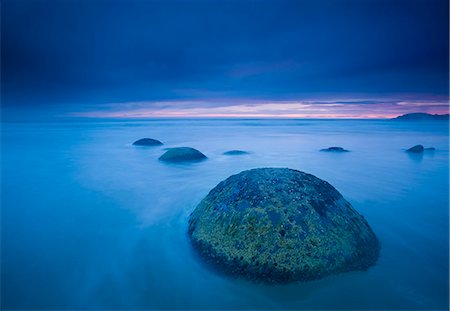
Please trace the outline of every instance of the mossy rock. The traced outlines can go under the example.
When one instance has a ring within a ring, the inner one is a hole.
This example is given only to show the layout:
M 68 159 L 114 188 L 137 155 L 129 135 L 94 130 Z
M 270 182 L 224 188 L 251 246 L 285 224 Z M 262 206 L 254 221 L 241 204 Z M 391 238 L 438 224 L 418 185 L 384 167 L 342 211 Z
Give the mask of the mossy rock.
M 364 270 L 375 264 L 379 256 L 380 246 L 378 239 L 366 221 L 335 188 L 328 183 L 312 175 L 300 171 L 284 168 L 261 168 L 244 171 L 221 182 L 203 199 L 190 216 L 188 233 L 195 248 L 206 261 L 232 275 L 243 277 L 252 280 L 273 283 L 313 280 L 335 273 L 356 270 Z
M 190 162 L 201 161 L 207 159 L 207 158 L 204 154 L 197 150 L 193 148 L 187 147 L 178 147 L 176 148 L 169 148 L 159 159 L 159 160 L 169 162 Z
M 140 146 L 159 146 L 164 144 L 160 141 L 155 139 L 147 138 L 143 138 L 134 142 L 133 145 Z

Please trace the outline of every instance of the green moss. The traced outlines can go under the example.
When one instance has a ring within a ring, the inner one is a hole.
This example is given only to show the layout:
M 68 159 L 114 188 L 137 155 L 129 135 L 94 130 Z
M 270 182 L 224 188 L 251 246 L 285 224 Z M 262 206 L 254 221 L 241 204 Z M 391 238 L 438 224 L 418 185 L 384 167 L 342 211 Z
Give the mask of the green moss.
M 193 243 L 205 259 L 235 275 L 266 282 L 279 282 L 316 279 L 332 273 L 366 268 L 376 263 L 379 253 L 379 242 L 365 220 L 351 206 L 330 184 L 311 175 L 298 171 L 287 169 L 254 169 L 232 176 L 219 184 L 202 201 L 191 215 L 190 220 L 189 233 Z

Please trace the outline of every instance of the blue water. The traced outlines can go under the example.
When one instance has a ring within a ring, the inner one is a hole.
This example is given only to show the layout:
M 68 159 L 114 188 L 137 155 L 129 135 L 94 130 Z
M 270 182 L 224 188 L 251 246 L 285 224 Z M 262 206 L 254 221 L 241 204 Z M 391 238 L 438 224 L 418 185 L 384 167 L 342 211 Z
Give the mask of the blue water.
M 448 122 L 417 123 L 386 121 L 252 120 L 158 120 L 156 121 L 61 123 L 6 123 L 2 125 L 1 140 L 2 169 L 1 182 L 2 234 L 1 239 L 1 309 L 390 309 L 448 309 L 449 149 Z M 192 252 L 186 232 L 188 216 L 199 202 L 218 182 L 235 173 L 255 167 L 290 167 L 314 174 L 335 186 L 369 222 L 382 243 L 381 258 L 369 271 L 345 273 L 310 282 L 286 285 L 261 285 L 224 277 L 204 266 Z M 160 139 L 167 146 L 189 146 L 199 149 L 210 158 L 206 161 L 189 165 L 168 165 L 156 160 L 163 152 L 162 147 L 146 148 L 131 146 L 132 141 L 144 137 Z M 416 144 L 436 147 L 437 151 L 418 155 L 409 155 L 403 151 Z M 352 151 L 343 155 L 318 151 L 329 146 L 341 146 Z M 223 151 L 238 149 L 250 151 L 250 155 L 224 156 Z

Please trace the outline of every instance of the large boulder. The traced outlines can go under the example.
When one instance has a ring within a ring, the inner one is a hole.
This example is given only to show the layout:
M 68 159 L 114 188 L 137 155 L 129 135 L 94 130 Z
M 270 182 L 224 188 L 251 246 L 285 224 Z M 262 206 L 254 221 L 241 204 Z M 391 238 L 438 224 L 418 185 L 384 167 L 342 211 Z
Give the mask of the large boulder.
M 147 138 L 143 138 L 134 142 L 133 145 L 140 146 L 157 146 L 162 145 L 164 144 L 160 141 L 155 139 Z
M 355 270 L 364 270 L 375 264 L 379 255 L 380 245 L 376 236 L 366 221 L 335 188 L 328 183 L 312 175 L 300 171 L 284 168 L 262 168 L 244 171 L 221 182 L 203 199 L 190 216 L 188 233 L 195 248 L 207 262 L 233 275 L 264 282 L 284 282 L 317 279 L 333 273 Z
M 199 161 L 207 159 L 207 158 L 204 154 L 197 150 L 193 148 L 187 147 L 179 147 L 175 148 L 169 148 L 160 158 L 159 156 L 159 160 L 169 162 L 190 162 Z

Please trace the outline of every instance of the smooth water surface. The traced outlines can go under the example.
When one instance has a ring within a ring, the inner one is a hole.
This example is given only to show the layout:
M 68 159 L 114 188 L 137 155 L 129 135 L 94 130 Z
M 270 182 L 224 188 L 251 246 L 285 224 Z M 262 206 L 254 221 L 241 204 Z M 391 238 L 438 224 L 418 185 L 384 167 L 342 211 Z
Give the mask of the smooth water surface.
M 449 150 L 448 122 L 414 122 L 343 120 L 155 120 L 152 121 L 61 123 L 7 123 L 2 125 L 1 142 L 2 154 L 1 198 L 2 218 L 1 299 L 2 309 L 387 309 L 448 309 L 448 224 Z M 339 274 L 316 281 L 286 285 L 262 285 L 226 277 L 210 270 L 193 254 L 186 231 L 189 215 L 202 198 L 220 181 L 243 170 L 259 167 L 288 167 L 314 174 L 335 186 L 369 222 L 383 245 L 377 265 L 366 271 Z M 201 150 L 210 159 L 194 164 L 166 164 L 158 160 L 164 147 L 189 146 Z M 159 138 L 166 146 L 156 147 L 137 147 L 130 144 L 142 137 Z M 416 144 L 435 147 L 437 151 L 416 155 L 407 154 L 404 150 Z M 352 151 L 340 154 L 318 151 L 331 146 L 341 146 Z M 221 153 L 235 149 L 250 151 L 248 155 L 228 156 Z

